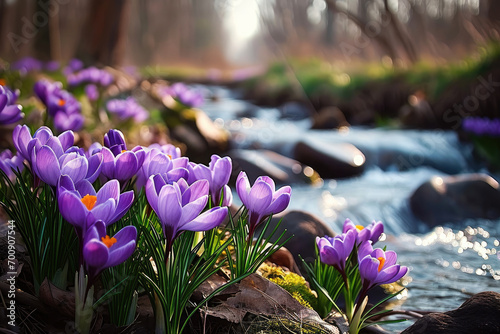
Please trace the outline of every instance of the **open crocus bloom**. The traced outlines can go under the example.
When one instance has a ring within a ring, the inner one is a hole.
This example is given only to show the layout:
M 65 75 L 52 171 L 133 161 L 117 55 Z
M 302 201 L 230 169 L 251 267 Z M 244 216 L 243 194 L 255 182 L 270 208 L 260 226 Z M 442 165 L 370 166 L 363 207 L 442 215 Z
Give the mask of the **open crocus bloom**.
M 78 150 L 73 150 L 69 149 L 68 152 L 58 156 L 51 147 L 47 145 L 43 145 L 37 150 L 33 147 L 31 160 L 34 173 L 44 182 L 52 186 L 56 186 L 61 175 L 68 175 L 75 184 L 84 179 L 90 182 L 94 182 L 100 174 L 103 159 L 101 154 L 96 154 L 87 158 L 84 154 L 80 154 Z
M 65 131 L 58 136 L 54 136 L 51 129 L 45 126 L 40 127 L 32 136 L 29 128 L 25 125 L 17 125 L 13 132 L 13 137 L 14 145 L 21 156 L 25 159 L 31 162 L 33 147 L 37 150 L 41 148 L 43 144 L 50 147 L 58 159 L 69 148 L 74 144 L 74 135 L 72 131 Z
M 14 156 L 11 151 L 7 149 L 1 152 L 0 153 L 0 169 L 4 171 L 4 172 L 11 181 L 15 180 L 16 176 L 13 171 L 22 171 L 24 167 L 23 160 L 20 156 L 18 151 Z
M 276 191 L 274 181 L 268 176 L 259 176 L 251 188 L 246 172 L 240 172 L 236 182 L 236 189 L 239 197 L 249 213 L 249 235 L 252 236 L 255 229 L 258 225 L 262 223 L 264 219 L 273 214 L 279 213 L 286 209 L 290 201 L 291 189 L 289 186 L 285 186 Z
M 89 276 L 89 280 L 93 281 L 104 269 L 118 265 L 122 263 L 130 257 L 134 251 L 136 246 L 137 232 L 135 226 L 126 226 L 118 232 L 112 237 L 107 235 L 105 224 L 101 221 L 97 221 L 94 225 L 89 228 L 84 237 L 83 253 L 83 257 L 85 268 Z
M 361 244 L 362 242 L 370 240 L 374 244 L 377 242 L 384 230 L 383 222 L 376 222 L 374 221 L 365 227 L 361 225 L 355 225 L 350 219 L 346 219 L 343 226 L 343 234 L 350 230 L 352 230 L 356 232 L 357 245 Z
M 131 190 L 120 195 L 120 183 L 116 180 L 111 180 L 104 184 L 98 192 L 95 191 L 91 183 L 86 180 L 83 180 L 75 184 L 70 177 L 63 175 L 59 181 L 57 190 L 59 209 L 63 217 L 71 224 L 75 226 L 78 235 L 80 239 L 84 236 L 87 230 L 97 221 L 101 221 L 107 226 L 119 220 L 129 209 L 134 199 L 134 194 Z
M 356 233 L 351 230 L 344 233 L 336 236 L 332 238 L 326 236 L 321 238 L 317 237 L 316 242 L 318 246 L 320 258 L 321 262 L 332 266 L 344 275 L 345 275 L 345 267 L 346 261 L 353 249 L 356 238 Z
M 227 215 L 227 208 L 215 207 L 201 214 L 207 204 L 209 187 L 207 180 L 198 180 L 189 186 L 183 178 L 172 184 L 166 184 L 165 179 L 158 175 L 150 177 L 146 185 L 146 194 L 148 201 L 160 220 L 167 243 L 167 253 L 170 252 L 174 239 L 183 231 L 207 231 L 221 224 Z
M 374 249 L 369 241 L 362 244 L 358 250 L 358 259 L 360 276 L 363 282 L 363 288 L 368 289 L 376 285 L 393 283 L 401 278 L 407 273 L 408 269 L 407 267 L 396 264 L 397 256 L 394 251 L 384 251 L 380 248 Z
M 188 182 L 192 182 L 196 180 L 205 179 L 209 182 L 209 187 L 213 205 L 219 205 L 220 203 L 222 190 L 224 190 L 223 206 L 230 206 L 232 201 L 232 194 L 227 184 L 230 178 L 232 170 L 232 162 L 229 156 L 222 158 L 217 155 L 211 155 L 211 161 L 208 167 L 202 164 L 191 163 L 188 167 L 190 173 Z
M 174 158 L 163 152 L 160 149 L 154 148 L 152 149 L 148 149 L 143 163 L 137 174 L 136 186 L 138 190 L 145 185 L 150 176 L 158 174 L 162 174 L 165 179 L 166 183 L 172 183 L 182 178 L 187 179 L 189 173 L 187 167 L 189 162 L 188 158 L 184 157 Z
M 13 92 L 8 88 L 0 85 L 0 124 L 11 124 L 16 122 L 23 118 L 22 110 L 22 106 L 18 104 L 14 104 L 17 97 L 17 93 Z

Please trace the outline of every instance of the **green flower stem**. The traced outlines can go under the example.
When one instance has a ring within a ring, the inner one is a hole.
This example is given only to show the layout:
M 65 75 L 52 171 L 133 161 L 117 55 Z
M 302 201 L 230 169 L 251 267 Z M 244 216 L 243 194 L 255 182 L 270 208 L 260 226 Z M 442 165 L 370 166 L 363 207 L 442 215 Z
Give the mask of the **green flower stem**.
M 83 267 L 80 267 L 80 272 L 75 272 L 75 326 L 77 331 L 81 334 L 85 334 L 89 333 L 93 315 L 93 297 L 94 287 L 92 286 L 89 287 L 88 277 L 84 274 Z

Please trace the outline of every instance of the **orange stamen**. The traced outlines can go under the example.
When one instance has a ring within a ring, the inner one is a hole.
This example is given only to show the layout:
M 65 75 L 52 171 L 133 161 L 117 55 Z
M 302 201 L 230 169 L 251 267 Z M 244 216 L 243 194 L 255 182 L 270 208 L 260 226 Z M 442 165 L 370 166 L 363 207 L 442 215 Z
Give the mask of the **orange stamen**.
M 0 86 L 5 86 L 6 85 L 6 81 L 4 79 L 0 79 Z
M 121 153 L 123 153 L 127 151 L 128 150 L 122 150 Z
M 63 106 L 66 104 L 66 101 L 62 99 L 59 99 L 58 104 L 58 105 L 62 107 Z
M 81 199 L 82 203 L 86 206 L 89 211 L 95 206 L 97 199 L 97 197 L 92 195 L 87 194 Z
M 385 258 L 381 257 L 376 258 L 379 260 L 378 272 L 380 272 L 382 269 L 385 263 Z
M 364 229 L 364 226 L 360 225 L 356 225 L 356 228 L 361 231 L 362 230 Z
M 167 156 L 171 159 L 172 159 L 172 155 L 168 154 Z
M 101 237 L 102 242 L 109 248 L 114 245 L 117 241 L 117 239 L 113 237 L 110 238 L 107 234 L 105 237 Z

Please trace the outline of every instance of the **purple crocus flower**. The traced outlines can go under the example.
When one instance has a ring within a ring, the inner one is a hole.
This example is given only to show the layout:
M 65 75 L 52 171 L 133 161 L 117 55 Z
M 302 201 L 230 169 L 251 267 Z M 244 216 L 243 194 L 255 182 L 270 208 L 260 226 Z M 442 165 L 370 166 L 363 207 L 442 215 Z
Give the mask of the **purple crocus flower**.
M 249 213 L 249 235 L 252 239 L 254 230 L 260 224 L 269 216 L 280 212 L 286 209 L 290 201 L 291 191 L 290 186 L 285 186 L 276 191 L 274 181 L 268 176 L 259 176 L 251 188 L 246 172 L 240 172 L 237 178 L 236 185 L 236 190 L 241 201 L 248 211 Z
M 94 282 L 96 278 L 103 270 L 120 264 L 127 260 L 133 253 L 136 247 L 137 231 L 134 226 L 126 226 L 119 231 L 112 237 L 106 234 L 106 225 L 101 221 L 97 221 L 94 225 L 90 227 L 84 237 L 83 254 L 83 260 L 86 272 L 88 273 L 90 283 Z
M 47 80 L 43 79 L 36 82 L 33 87 L 33 90 L 36 96 L 46 105 L 47 105 L 48 101 L 48 97 L 56 91 L 62 90 L 62 83 L 60 82 L 51 82 Z
M 194 108 L 198 107 L 202 105 L 204 101 L 204 97 L 201 91 L 189 88 L 185 84 L 181 83 L 175 83 L 160 92 L 161 95 L 169 95 L 184 105 L 189 108 Z
M 116 99 L 109 100 L 106 105 L 107 110 L 111 113 L 117 115 L 119 119 L 124 120 L 128 119 L 133 118 L 135 122 L 142 122 L 149 118 L 149 112 L 145 109 L 132 97 L 128 97 L 128 98 L 124 100 Z
M 98 69 L 97 67 L 92 66 L 75 73 L 73 72 L 68 74 L 67 77 L 68 84 L 71 86 L 77 86 L 81 84 L 85 84 L 90 83 L 99 85 L 103 87 L 107 87 L 112 83 L 114 79 L 111 73 L 107 72 L 108 71 L 102 69 Z
M 90 101 L 96 101 L 99 97 L 99 92 L 98 87 L 94 84 L 89 84 L 85 86 L 85 93 L 87 97 Z
M 82 128 L 84 124 L 84 120 L 85 120 L 83 115 L 79 113 L 73 113 L 69 114 L 64 112 L 60 112 L 55 115 L 54 120 L 54 126 L 57 131 L 61 132 L 69 130 L 78 131 Z
M 476 135 L 481 136 L 485 136 L 500 137 L 500 118 L 493 119 L 477 117 L 470 117 L 463 120 L 462 126 L 465 131 L 470 132 Z
M 332 266 L 338 270 L 343 275 L 344 279 L 346 278 L 345 267 L 346 261 L 353 250 L 356 239 L 356 231 L 350 230 L 345 233 L 336 236 L 332 238 L 327 236 L 321 238 L 317 237 L 316 241 L 318 248 L 321 262 Z
M 22 76 L 26 75 L 29 72 L 35 71 L 39 71 L 43 68 L 43 64 L 41 61 L 31 57 L 25 57 L 15 62 L 11 65 L 11 69 L 19 71 Z
M 44 145 L 49 146 L 58 158 L 74 144 L 74 135 L 72 131 L 65 131 L 58 136 L 54 136 L 50 128 L 44 126 L 40 127 L 31 137 L 30 129 L 25 125 L 17 125 L 13 132 L 13 137 L 14 145 L 21 156 L 29 162 L 31 163 L 32 153 L 33 149 L 38 150 Z
M 54 72 L 58 70 L 60 67 L 60 63 L 57 61 L 47 61 L 44 66 L 46 70 L 50 72 Z
M 15 104 L 20 95 L 20 93 L 19 89 L 13 90 L 6 85 L 4 80 L 2 79 L 0 79 L 0 88 L 1 86 L 4 90 L 4 93 L 6 96 L 8 100 L 7 103 L 7 105 L 11 105 Z
M 356 244 L 358 245 L 365 241 L 370 240 L 374 244 L 377 242 L 384 230 L 384 226 L 382 222 L 376 222 L 374 221 L 365 227 L 361 225 L 355 225 L 350 219 L 346 219 L 343 226 L 343 234 L 350 230 L 356 231 Z
M 62 84 L 58 82 L 52 83 L 46 80 L 41 80 L 34 84 L 34 91 L 41 101 L 46 105 L 48 114 L 54 118 L 54 125 L 58 131 L 72 130 L 77 131 L 81 129 L 84 122 L 84 118 L 81 114 L 81 108 L 80 103 L 76 100 L 72 94 L 62 89 Z
M 102 149 L 102 145 L 100 143 L 96 142 L 95 142 L 91 144 L 88 150 L 84 153 L 87 157 L 88 158 L 93 155 L 97 153 L 100 153 Z
M 68 176 L 64 175 L 60 177 L 57 189 L 58 203 L 61 214 L 68 222 L 74 226 L 81 241 L 87 230 L 97 221 L 100 220 L 107 226 L 121 219 L 129 209 L 133 202 L 134 198 L 134 194 L 131 190 L 120 195 L 120 183 L 116 180 L 111 180 L 105 183 L 97 193 L 91 184 L 88 180 L 83 180 L 76 183 Z
M 126 181 L 132 178 L 142 166 L 145 158 L 145 151 L 141 146 L 137 146 L 131 150 L 127 150 L 123 134 L 118 130 L 110 130 L 104 137 L 104 147 L 102 147 L 101 152 L 103 156 L 103 163 L 102 174 L 109 179 L 116 179 L 120 181 Z
M 184 231 L 207 231 L 221 224 L 227 215 L 227 208 L 215 207 L 201 214 L 204 209 L 208 200 L 209 185 L 207 180 L 199 180 L 190 185 L 183 179 L 168 185 L 161 175 L 150 176 L 145 188 L 146 196 L 149 203 L 158 216 L 162 226 L 167 245 L 166 253 L 169 254 L 174 240 Z
M 124 134 L 119 130 L 114 129 L 110 129 L 104 136 L 104 146 L 108 148 L 115 155 L 116 155 L 123 152 L 121 151 L 127 150 Z
M 66 76 L 74 72 L 78 71 L 83 68 L 84 65 L 82 61 L 78 59 L 74 58 L 69 61 L 67 66 L 64 68 L 63 72 Z
M 54 151 L 49 145 L 44 145 L 37 149 L 33 148 L 31 160 L 33 171 L 41 180 L 50 185 L 55 187 L 57 184 L 61 175 L 68 175 L 72 181 L 76 183 L 84 179 L 90 182 L 94 182 L 100 174 L 102 166 L 103 159 L 101 154 L 94 155 L 88 158 L 83 154 L 77 150 L 72 150 L 59 156 Z
M 182 155 L 180 148 L 170 144 L 161 145 L 157 143 L 154 143 L 147 147 L 148 150 L 156 149 L 163 153 L 167 155 L 172 159 L 176 159 L 181 157 Z
M 62 89 L 62 84 L 58 82 L 54 83 L 49 82 L 46 80 L 41 80 L 34 84 L 34 92 L 47 107 L 48 114 L 54 117 L 58 112 L 63 112 L 67 114 L 78 113 L 80 112 L 80 105 L 78 101 L 74 98 L 72 94 Z
M 210 188 L 210 193 L 212 198 L 212 202 L 215 206 L 220 204 L 222 190 L 224 193 L 224 200 L 228 201 L 232 201 L 232 195 L 228 196 L 231 191 L 228 185 L 232 170 L 232 162 L 230 157 L 226 157 L 222 158 L 217 155 L 211 155 L 211 161 L 208 167 L 202 164 L 189 163 L 189 177 L 188 182 L 192 183 L 196 180 L 205 179 L 209 182 Z M 223 203 L 223 206 L 230 206 L 232 203 Z
M 376 285 L 393 283 L 401 278 L 407 273 L 408 269 L 407 267 L 396 264 L 397 256 L 394 251 L 385 251 L 379 248 L 373 249 L 373 248 L 370 242 L 367 241 L 362 243 L 358 250 L 358 256 L 359 270 L 363 285 L 363 289 L 367 290 Z
M 4 172 L 11 181 L 14 181 L 16 177 L 13 171 L 22 171 L 24 167 L 23 162 L 24 159 L 18 153 L 14 156 L 11 151 L 7 149 L 0 153 L 0 169 L 4 171 Z
M 0 85 L 0 125 L 12 124 L 22 119 L 25 116 L 22 112 L 22 106 L 18 104 L 14 104 L 18 96 L 18 92 L 14 92 L 7 87 Z
M 155 149 L 148 149 L 143 163 L 137 174 L 136 186 L 139 190 L 145 185 L 150 176 L 158 174 L 162 174 L 166 182 L 170 184 L 177 181 L 182 178 L 187 180 L 189 173 L 187 167 L 189 162 L 188 158 L 184 157 L 174 158 L 164 153 L 158 149 L 154 148 Z

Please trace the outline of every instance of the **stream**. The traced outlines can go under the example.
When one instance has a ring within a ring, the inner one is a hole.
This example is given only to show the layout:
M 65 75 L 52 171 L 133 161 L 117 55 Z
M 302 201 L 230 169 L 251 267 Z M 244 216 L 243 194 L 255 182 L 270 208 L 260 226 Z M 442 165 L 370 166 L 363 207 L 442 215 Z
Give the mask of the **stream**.
M 387 245 L 387 249 L 396 250 L 399 264 L 408 266 L 410 270 L 403 283 L 407 285 L 407 293 L 399 296 L 401 300 L 393 302 L 393 309 L 433 311 L 447 311 L 457 308 L 472 294 L 487 290 L 500 292 L 500 220 L 471 219 L 451 224 L 444 222 L 433 230 L 416 218 L 409 208 L 408 199 L 416 188 L 433 177 L 475 172 L 486 172 L 472 157 L 472 147 L 459 141 L 454 131 L 427 130 L 429 131 L 353 127 L 344 131 L 328 130 L 310 130 L 310 118 L 284 118 L 282 109 L 259 107 L 241 99 L 235 91 L 217 86 L 196 86 L 209 94 L 215 95 L 218 99 L 206 100 L 202 108 L 217 125 L 228 130 L 236 147 L 246 149 L 258 147 L 271 150 L 290 157 L 293 144 L 300 138 L 311 138 L 325 143 L 338 142 L 351 143 L 360 149 L 366 157 L 365 171 L 360 176 L 336 180 L 324 180 L 316 185 L 292 185 L 292 197 L 289 208 L 311 212 L 321 218 L 336 231 L 341 231 L 344 219 L 349 218 L 357 224 L 366 225 L 374 220 L 384 222 L 386 234 L 378 246 Z M 383 326 L 388 331 L 396 334 L 414 322 L 410 320 L 406 322 Z M 496 180 L 500 180 L 499 175 L 492 175 Z

